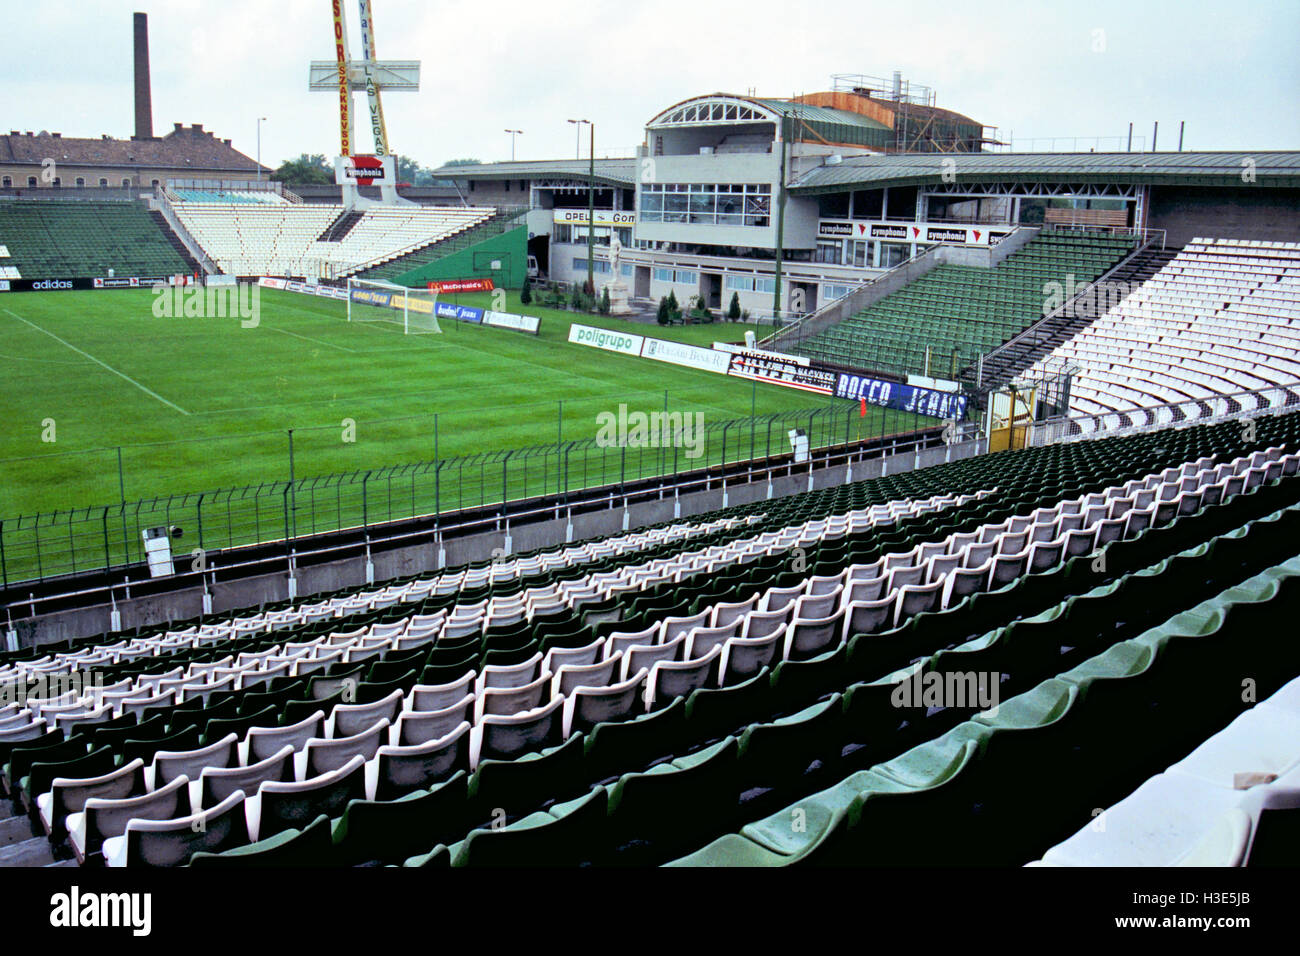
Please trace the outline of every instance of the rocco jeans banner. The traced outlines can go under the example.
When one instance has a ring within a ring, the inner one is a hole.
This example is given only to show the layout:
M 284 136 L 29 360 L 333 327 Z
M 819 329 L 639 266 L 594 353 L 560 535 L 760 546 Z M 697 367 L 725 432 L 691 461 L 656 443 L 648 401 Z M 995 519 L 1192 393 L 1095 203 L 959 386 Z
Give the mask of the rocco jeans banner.
M 865 402 L 869 405 L 903 411 L 943 419 L 963 419 L 966 413 L 968 398 L 964 395 L 930 389 L 862 376 L 840 373 L 837 378 L 834 393 L 836 397 Z

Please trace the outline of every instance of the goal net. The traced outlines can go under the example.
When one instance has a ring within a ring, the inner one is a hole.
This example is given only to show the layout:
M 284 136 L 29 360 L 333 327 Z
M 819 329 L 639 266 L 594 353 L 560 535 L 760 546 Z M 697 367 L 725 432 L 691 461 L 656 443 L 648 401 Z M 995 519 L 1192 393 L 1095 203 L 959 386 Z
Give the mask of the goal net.
M 350 322 L 380 321 L 400 326 L 405 334 L 425 334 L 441 332 L 435 313 L 437 294 L 424 289 L 410 288 L 377 280 L 368 280 L 349 277 L 347 289 L 347 317 Z

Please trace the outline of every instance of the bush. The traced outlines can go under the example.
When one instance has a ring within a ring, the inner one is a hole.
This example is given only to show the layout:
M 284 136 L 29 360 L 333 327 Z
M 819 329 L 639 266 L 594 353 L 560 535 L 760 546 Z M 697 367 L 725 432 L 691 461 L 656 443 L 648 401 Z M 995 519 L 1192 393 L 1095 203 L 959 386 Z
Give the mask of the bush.
M 741 318 L 742 312 L 738 296 L 738 292 L 733 292 L 726 318 L 733 322 L 737 321 Z
M 680 313 L 680 306 L 673 290 L 670 290 L 668 298 L 669 307 L 672 312 Z
M 658 306 L 656 320 L 659 325 L 664 326 L 669 324 L 670 320 L 670 310 L 668 301 L 666 297 L 661 297 Z
M 607 287 L 603 290 L 599 306 L 599 310 L 602 315 L 609 315 L 611 306 L 609 291 Z
M 532 301 L 532 296 L 529 277 L 525 277 L 524 283 L 520 295 L 520 303 L 523 305 L 529 305 Z

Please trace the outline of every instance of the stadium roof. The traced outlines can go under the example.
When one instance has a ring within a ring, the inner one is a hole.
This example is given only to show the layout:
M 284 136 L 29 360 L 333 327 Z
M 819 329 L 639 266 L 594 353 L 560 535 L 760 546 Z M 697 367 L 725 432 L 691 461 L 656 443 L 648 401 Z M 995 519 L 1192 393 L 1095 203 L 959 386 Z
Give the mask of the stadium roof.
M 823 140 L 836 144 L 884 147 L 893 141 L 893 131 L 889 126 L 865 115 L 828 107 L 777 99 L 757 99 L 756 102 L 803 125 L 804 129 L 792 126 L 794 138 L 805 142 Z
M 572 179 L 586 182 L 590 168 L 589 160 L 550 160 L 546 161 L 522 161 L 443 166 L 433 171 L 433 177 L 440 179 L 504 180 L 509 179 Z M 596 159 L 595 164 L 595 179 L 599 184 L 629 187 L 635 184 L 637 159 L 631 157 L 614 159 Z
M 997 154 L 989 153 L 906 154 L 846 158 L 839 164 L 818 166 L 806 172 L 790 186 L 793 192 L 811 194 L 890 186 L 930 185 L 953 180 L 970 183 L 1013 182 L 1127 183 L 1147 185 L 1178 185 L 1225 186 L 1252 182 L 1242 174 L 1250 173 L 1259 185 L 1300 187 L 1300 152 L 1227 151 L 1223 152 L 1166 152 Z
M 40 165 L 47 159 L 78 166 L 135 168 L 184 169 L 254 173 L 258 168 L 256 161 L 233 148 L 228 140 L 218 139 L 198 123 L 188 127 L 176 122 L 172 132 L 156 139 L 70 138 L 43 132 L 37 135 L 12 133 L 0 136 L 0 163 Z

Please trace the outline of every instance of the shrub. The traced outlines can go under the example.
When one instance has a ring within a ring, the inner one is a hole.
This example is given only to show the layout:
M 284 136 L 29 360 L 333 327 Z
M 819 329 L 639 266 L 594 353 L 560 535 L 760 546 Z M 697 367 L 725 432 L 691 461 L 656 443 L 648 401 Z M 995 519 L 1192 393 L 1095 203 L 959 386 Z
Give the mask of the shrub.
M 661 297 L 658 306 L 656 320 L 660 326 L 669 325 L 671 312 L 667 297 Z
M 520 295 L 520 304 L 527 305 L 532 302 L 532 296 L 529 277 L 525 277 L 524 283 Z
M 608 315 L 611 307 L 610 298 L 608 287 L 603 290 L 599 306 L 599 310 L 602 315 Z
M 738 292 L 733 292 L 726 318 L 733 322 L 737 321 L 741 318 L 742 312 L 738 296 Z

